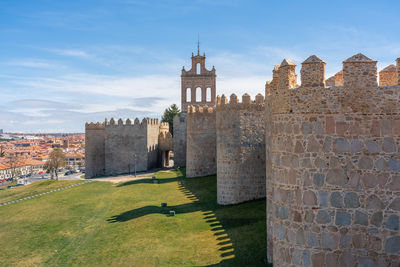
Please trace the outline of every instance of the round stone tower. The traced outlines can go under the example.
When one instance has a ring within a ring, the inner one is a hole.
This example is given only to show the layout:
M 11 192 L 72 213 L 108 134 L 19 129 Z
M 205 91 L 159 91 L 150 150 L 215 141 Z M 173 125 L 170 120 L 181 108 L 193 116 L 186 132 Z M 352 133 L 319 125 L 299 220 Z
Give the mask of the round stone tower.
M 293 73 L 279 71 L 279 82 L 282 86 L 276 90 L 271 90 L 266 102 L 267 214 L 268 258 L 277 266 L 400 266 L 400 234 L 399 227 L 400 205 L 400 109 L 399 101 L 400 86 L 378 87 L 376 62 L 359 53 L 343 62 L 343 74 L 344 86 L 325 88 L 323 61 L 314 56 L 304 62 L 302 74 L 308 77 L 301 80 L 307 82 L 294 89 L 290 84 L 294 84 Z

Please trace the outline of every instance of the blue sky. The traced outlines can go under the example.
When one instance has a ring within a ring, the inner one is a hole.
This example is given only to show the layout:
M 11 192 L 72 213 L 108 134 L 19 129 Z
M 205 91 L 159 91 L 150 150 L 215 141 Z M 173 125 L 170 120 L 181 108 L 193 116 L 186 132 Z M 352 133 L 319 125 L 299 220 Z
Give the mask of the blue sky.
M 379 69 L 393 63 L 400 54 L 400 1 L 301 1 L 203 0 L 188 1 L 168 0 L 151 1 L 137 0 L 75 0 L 67 1 L 41 0 L 29 1 L 1 0 L 0 8 L 0 127 L 7 131 L 34 132 L 83 132 L 85 121 L 103 121 L 105 117 L 130 118 L 147 116 L 159 117 L 164 109 L 172 103 L 180 104 L 180 73 L 182 66 L 190 67 L 190 54 L 195 51 L 198 33 L 200 35 L 201 51 L 206 53 L 208 68 L 215 66 L 217 73 L 217 94 L 263 93 L 265 81 L 270 79 L 273 65 L 281 62 L 283 58 L 291 58 L 298 66 L 296 70 L 299 76 L 301 62 L 311 55 L 316 54 L 326 62 L 327 77 L 339 71 L 343 60 L 359 52 L 378 61 Z

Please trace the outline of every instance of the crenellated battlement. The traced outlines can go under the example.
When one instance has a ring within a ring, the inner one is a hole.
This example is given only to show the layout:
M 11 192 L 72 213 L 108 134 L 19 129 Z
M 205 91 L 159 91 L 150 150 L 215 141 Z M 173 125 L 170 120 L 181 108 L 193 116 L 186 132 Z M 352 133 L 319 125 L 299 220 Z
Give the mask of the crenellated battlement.
M 215 112 L 215 108 L 213 107 L 209 107 L 206 105 L 207 106 L 190 105 L 192 106 L 188 106 L 188 108 L 187 113 L 190 114 L 194 115 L 195 114 L 213 114 Z
M 104 130 L 105 128 L 105 127 L 104 123 L 98 122 L 93 123 L 95 122 L 86 122 L 85 125 L 85 129 L 88 130 Z
M 142 126 L 153 125 L 158 126 L 160 125 L 158 119 L 148 118 L 143 118 L 141 121 L 137 118 L 136 117 L 133 124 L 130 118 L 126 119 L 125 121 L 121 118 L 117 121 L 113 118 L 112 118 L 109 120 L 106 118 L 104 123 L 102 123 L 104 127 L 109 127 L 128 126 Z
M 169 123 L 167 122 L 161 122 L 160 124 L 160 128 L 169 128 Z
M 287 113 L 312 113 L 325 112 L 338 113 L 355 112 L 371 114 L 383 114 L 400 113 L 398 102 L 400 98 L 400 92 L 398 82 L 398 76 L 391 77 L 390 81 L 384 86 L 379 87 L 377 83 L 377 62 L 361 54 L 357 54 L 343 61 L 343 70 L 337 73 L 332 80 L 330 77 L 328 85 L 324 85 L 324 76 L 325 62 L 313 55 L 302 63 L 301 78 L 302 83 L 301 86 L 290 88 L 290 74 L 293 78 L 294 64 L 287 60 L 283 61 L 287 63 L 281 65 L 280 70 L 281 72 L 282 65 L 292 66 L 291 71 L 287 69 L 284 77 L 280 71 L 281 78 L 282 79 L 286 78 L 286 83 L 280 82 L 283 87 L 279 87 L 276 91 L 272 89 L 271 83 L 267 84 L 267 93 L 268 99 L 271 99 L 270 105 L 274 112 Z M 394 65 L 380 73 L 388 73 L 393 76 Z
M 246 93 L 242 95 L 242 100 L 243 101 L 239 102 L 238 98 L 235 94 L 231 94 L 230 98 L 229 99 L 229 103 L 227 98 L 224 94 L 221 96 L 217 96 L 217 103 L 216 110 L 250 110 L 264 110 L 264 106 L 265 100 L 264 102 L 264 97 L 261 93 L 256 95 L 254 100 L 252 100 L 250 95 Z
M 274 66 L 273 73 L 273 77 L 272 81 L 267 81 L 265 87 L 267 96 L 276 90 L 281 91 L 288 89 L 295 89 L 299 87 L 343 87 L 347 90 L 374 88 L 378 88 L 378 82 L 377 61 L 371 59 L 360 53 L 343 61 L 343 69 L 325 81 L 325 67 L 326 63 L 321 59 L 315 55 L 310 56 L 302 63 L 302 67 L 300 71 L 301 77 L 301 85 L 299 86 L 296 84 L 297 76 L 295 69 L 296 65 L 290 59 L 284 59 L 281 64 Z M 400 84 L 399 68 L 400 62 L 400 57 L 396 61 L 396 66 L 392 64 L 380 71 L 380 82 L 379 86 L 395 86 Z

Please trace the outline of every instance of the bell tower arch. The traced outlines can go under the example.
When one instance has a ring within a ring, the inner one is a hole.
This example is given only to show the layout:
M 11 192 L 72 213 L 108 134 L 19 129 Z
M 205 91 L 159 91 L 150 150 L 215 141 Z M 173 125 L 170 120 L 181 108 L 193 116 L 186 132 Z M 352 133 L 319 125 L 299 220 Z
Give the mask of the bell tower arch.
M 195 104 L 201 106 L 214 106 L 216 99 L 216 71 L 213 65 L 212 70 L 207 70 L 205 65 L 205 61 L 206 57 L 204 52 L 202 57 L 200 53 L 199 45 L 198 44 L 197 55 L 192 54 L 191 58 L 192 62 L 191 69 L 186 71 L 184 67 L 182 68 L 181 81 L 181 112 L 187 112 L 187 106 Z

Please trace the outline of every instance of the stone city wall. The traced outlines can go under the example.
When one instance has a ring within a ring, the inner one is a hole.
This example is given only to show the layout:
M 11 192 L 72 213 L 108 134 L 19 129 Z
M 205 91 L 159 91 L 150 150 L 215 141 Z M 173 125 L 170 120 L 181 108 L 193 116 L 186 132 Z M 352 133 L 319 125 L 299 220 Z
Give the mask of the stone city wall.
M 147 121 L 147 170 L 155 168 L 160 166 L 160 158 L 158 146 L 160 130 L 164 132 L 169 132 L 169 126 L 164 123 L 160 124 L 158 120 L 159 119 L 152 119 L 148 118 Z
M 136 118 L 133 125 L 129 119 L 127 119 L 125 125 L 120 118 L 117 124 L 112 118 L 105 128 L 105 170 L 106 175 L 113 175 L 133 172 L 135 168 L 135 159 L 134 154 L 136 154 L 136 171 L 144 171 L 154 164 L 154 160 L 157 161 L 157 150 L 159 124 L 157 119 L 151 119 L 145 118 L 141 122 Z M 155 134 L 155 129 L 157 129 L 157 133 Z
M 85 175 L 88 179 L 96 176 L 100 176 L 105 174 L 105 155 L 104 151 L 105 145 L 105 127 L 103 123 L 86 123 L 85 126 Z
M 268 258 L 276 266 L 398 266 L 400 262 L 400 234 L 399 227 L 400 205 L 400 115 L 399 103 L 400 97 L 400 85 L 382 88 L 377 87 L 376 62 L 362 55 L 358 54 L 343 62 L 343 72 L 344 86 L 327 88 L 321 86 L 315 87 L 307 85 L 292 89 L 286 87 L 271 91 L 266 100 L 266 142 L 267 164 L 266 170 L 267 184 L 267 226 Z
M 173 141 L 174 161 L 174 166 L 177 167 L 181 167 L 186 166 L 186 113 L 181 113 L 180 115 L 176 115 L 174 118 L 173 123 L 174 127 L 173 128 Z
M 187 142 L 186 177 L 196 177 L 216 174 L 217 169 L 216 166 L 216 117 L 214 109 L 210 107 L 189 106 L 187 114 Z
M 158 142 L 158 149 L 161 151 L 173 151 L 173 138 L 170 132 L 169 131 L 169 123 L 163 122 L 161 123 L 160 124 L 160 128 Z
M 217 189 L 218 203 L 224 205 L 238 203 L 255 199 L 264 198 L 266 193 L 265 182 L 265 146 L 264 97 L 259 93 L 253 102 L 248 94 L 242 95 L 242 103 L 239 103 L 236 95 L 232 94 L 228 104 L 225 95 L 217 98 L 216 119 L 217 151 Z

